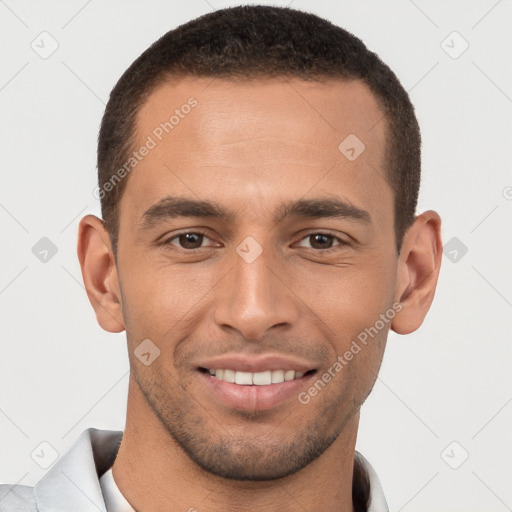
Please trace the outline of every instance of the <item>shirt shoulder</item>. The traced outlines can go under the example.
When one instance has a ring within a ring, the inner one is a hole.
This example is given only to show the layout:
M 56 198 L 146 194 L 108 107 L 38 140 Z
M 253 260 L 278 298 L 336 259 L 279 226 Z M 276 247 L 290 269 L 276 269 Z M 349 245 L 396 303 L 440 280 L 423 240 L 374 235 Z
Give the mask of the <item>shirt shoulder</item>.
M 367 512 L 389 512 L 382 486 L 375 470 L 366 458 L 360 453 L 356 451 L 355 456 L 362 465 L 367 475 L 370 488 L 370 494 Z
M 37 512 L 36 500 L 33 487 L 22 485 L 0 484 L 0 512 Z

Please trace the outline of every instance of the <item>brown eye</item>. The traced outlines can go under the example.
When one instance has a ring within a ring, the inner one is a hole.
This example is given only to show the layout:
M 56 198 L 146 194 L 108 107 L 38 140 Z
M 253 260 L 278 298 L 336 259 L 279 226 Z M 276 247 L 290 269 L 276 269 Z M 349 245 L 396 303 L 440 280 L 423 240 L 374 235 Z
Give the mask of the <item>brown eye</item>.
M 201 247 L 204 239 L 204 235 L 197 233 L 185 233 L 179 235 L 173 239 L 178 241 L 180 247 L 184 249 L 196 249 Z
M 314 234 L 309 236 L 310 244 L 312 248 L 319 249 L 327 249 L 333 246 L 333 241 L 334 237 L 324 234 Z
M 323 232 L 318 232 L 316 233 L 312 233 L 306 236 L 302 239 L 298 245 L 301 247 L 305 247 L 310 249 L 314 249 L 318 251 L 322 251 L 323 250 L 327 252 L 331 249 L 335 251 L 337 246 L 345 246 L 349 244 L 339 237 Z

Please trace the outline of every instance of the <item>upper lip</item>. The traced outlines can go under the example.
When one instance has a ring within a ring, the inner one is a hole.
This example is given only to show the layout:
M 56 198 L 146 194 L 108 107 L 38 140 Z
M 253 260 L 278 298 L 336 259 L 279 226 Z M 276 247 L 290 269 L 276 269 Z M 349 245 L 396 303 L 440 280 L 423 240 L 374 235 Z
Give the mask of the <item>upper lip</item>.
M 271 370 L 277 370 L 306 372 L 316 368 L 314 363 L 308 363 L 303 360 L 287 356 L 269 354 L 256 356 L 254 355 L 239 355 L 228 355 L 215 357 L 199 362 L 198 367 L 208 369 L 231 369 L 237 371 L 256 373 Z

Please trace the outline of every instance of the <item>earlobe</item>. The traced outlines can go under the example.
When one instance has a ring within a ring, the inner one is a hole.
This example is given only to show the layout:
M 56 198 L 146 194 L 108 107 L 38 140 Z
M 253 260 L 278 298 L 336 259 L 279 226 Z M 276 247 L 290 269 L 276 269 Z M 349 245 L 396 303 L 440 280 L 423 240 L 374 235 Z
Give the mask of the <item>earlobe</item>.
M 435 211 L 427 211 L 417 217 L 405 235 L 400 255 L 395 300 L 403 305 L 402 309 L 395 317 L 391 325 L 392 330 L 400 334 L 407 334 L 415 331 L 421 326 L 433 300 L 438 280 L 442 256 L 441 227 L 441 219 Z
M 122 311 L 120 290 L 116 265 L 110 242 L 110 238 L 102 220 L 92 215 L 88 215 L 81 220 L 79 227 L 77 250 L 82 272 L 82 276 L 89 300 L 94 309 L 98 323 L 105 330 L 111 332 L 122 332 L 125 328 Z

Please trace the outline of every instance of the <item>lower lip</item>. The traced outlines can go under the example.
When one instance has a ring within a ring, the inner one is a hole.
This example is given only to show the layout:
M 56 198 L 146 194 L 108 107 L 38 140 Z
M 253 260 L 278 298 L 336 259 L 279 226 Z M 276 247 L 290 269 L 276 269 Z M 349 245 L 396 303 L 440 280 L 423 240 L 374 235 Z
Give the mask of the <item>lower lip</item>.
M 215 397 L 220 404 L 229 408 L 247 411 L 262 411 L 271 409 L 292 397 L 297 397 L 301 390 L 308 385 L 310 379 L 314 376 L 316 372 L 304 376 L 300 378 L 278 384 L 264 385 L 240 385 L 224 381 L 209 374 L 199 371 L 199 375 L 203 380 L 208 389 L 212 391 Z

